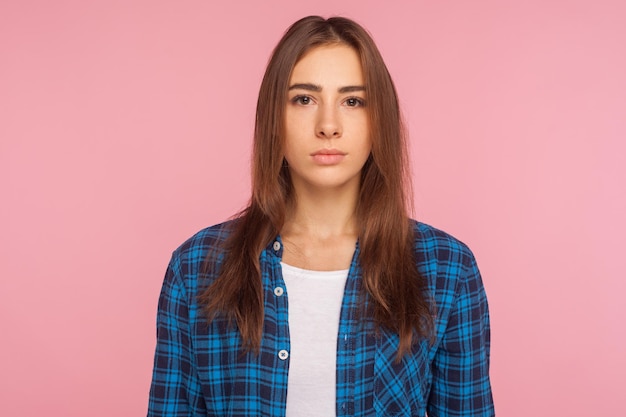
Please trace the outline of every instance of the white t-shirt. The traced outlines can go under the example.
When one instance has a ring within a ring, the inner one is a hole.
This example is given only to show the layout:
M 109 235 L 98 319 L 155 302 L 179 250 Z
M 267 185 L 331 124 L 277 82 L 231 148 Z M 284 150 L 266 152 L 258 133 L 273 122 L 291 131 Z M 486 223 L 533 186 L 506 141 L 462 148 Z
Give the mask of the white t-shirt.
M 337 337 L 341 307 L 348 270 L 330 271 L 315 271 L 302 269 L 281 263 L 283 278 L 287 289 L 290 344 L 287 403 L 286 417 L 336 416 L 336 363 Z

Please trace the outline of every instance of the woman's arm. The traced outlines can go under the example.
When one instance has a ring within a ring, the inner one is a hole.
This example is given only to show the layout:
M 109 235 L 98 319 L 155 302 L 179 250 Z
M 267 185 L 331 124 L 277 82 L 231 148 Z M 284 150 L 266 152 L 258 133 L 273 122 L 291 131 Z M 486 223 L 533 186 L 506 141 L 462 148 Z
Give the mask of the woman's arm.
M 191 346 L 188 306 L 188 298 L 181 277 L 179 263 L 174 256 L 168 267 L 159 300 L 157 320 L 157 341 L 152 382 L 149 400 L 148 417 L 159 417 L 163 416 L 174 417 L 206 416 L 206 411 Z
M 494 409 L 489 376 L 490 330 L 487 300 L 481 277 L 473 256 L 469 256 L 458 285 L 459 289 L 451 311 L 446 330 L 433 362 L 433 379 L 427 412 L 429 417 L 470 416 L 490 417 L 494 415 Z

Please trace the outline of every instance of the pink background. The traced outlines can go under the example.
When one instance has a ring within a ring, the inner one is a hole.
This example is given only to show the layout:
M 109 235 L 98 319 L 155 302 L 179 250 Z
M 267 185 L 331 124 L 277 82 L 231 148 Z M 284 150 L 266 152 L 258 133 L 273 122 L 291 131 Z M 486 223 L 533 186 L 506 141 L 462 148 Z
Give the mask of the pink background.
M 492 376 L 496 406 L 500 417 L 626 415 L 623 391 L 626 386 L 626 325 L 624 255 L 626 247 L 626 2 L 617 1 L 414 1 L 410 2 L 324 1 L 261 1 L 257 2 L 20 0 L 0 2 L 0 253 L 3 268 L 0 286 L 0 416 L 145 416 L 154 348 L 156 302 L 170 251 L 198 229 L 223 220 L 243 206 L 249 193 L 248 161 L 257 91 L 267 58 L 287 25 L 307 14 L 341 14 L 358 20 L 372 32 L 396 82 L 411 134 L 417 217 L 457 236 L 474 248 L 490 298 L 493 329 Z

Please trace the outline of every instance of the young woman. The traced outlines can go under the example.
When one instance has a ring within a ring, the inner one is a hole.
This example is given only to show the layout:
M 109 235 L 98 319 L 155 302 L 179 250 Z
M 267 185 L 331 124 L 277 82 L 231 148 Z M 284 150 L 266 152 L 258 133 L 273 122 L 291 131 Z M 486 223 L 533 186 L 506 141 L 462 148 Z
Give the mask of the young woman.
M 490 416 L 494 414 L 489 378 L 489 323 L 486 297 L 474 257 L 463 243 L 428 225 L 410 220 L 405 139 L 395 88 L 377 48 L 365 30 L 350 19 L 307 17 L 292 25 L 275 48 L 263 79 L 258 98 L 252 172 L 252 196 L 248 207 L 233 220 L 201 231 L 173 252 L 159 302 L 155 363 L 148 416 L 425 416 Z

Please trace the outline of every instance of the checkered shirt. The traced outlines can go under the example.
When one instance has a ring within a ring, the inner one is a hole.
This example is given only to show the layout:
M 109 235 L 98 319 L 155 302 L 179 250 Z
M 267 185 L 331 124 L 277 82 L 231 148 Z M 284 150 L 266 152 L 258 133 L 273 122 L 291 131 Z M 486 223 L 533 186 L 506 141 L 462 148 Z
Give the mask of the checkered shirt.
M 371 317 L 359 317 L 359 298 L 362 290 L 358 243 L 351 263 L 342 303 L 337 343 L 336 380 L 336 416 L 426 416 L 432 417 L 465 416 L 493 417 L 494 411 L 489 376 L 490 327 L 487 301 L 480 274 L 472 253 L 465 245 L 449 235 L 426 224 L 415 222 L 415 252 L 419 270 L 428 281 L 429 297 L 436 303 L 435 342 L 419 340 L 399 363 L 395 362 L 399 339 L 397 334 L 384 330 L 376 332 Z M 208 325 L 197 297 L 215 277 L 202 275 L 201 269 L 208 252 L 220 247 L 227 235 L 228 222 L 200 231 L 174 251 L 166 273 L 158 305 L 157 340 L 152 383 L 150 391 L 148 416 L 195 416 L 285 416 L 288 381 L 290 343 L 288 319 L 288 297 L 280 266 L 283 248 L 279 235 L 259 255 L 264 293 L 264 329 L 259 353 L 242 353 L 240 333 L 219 317 Z

